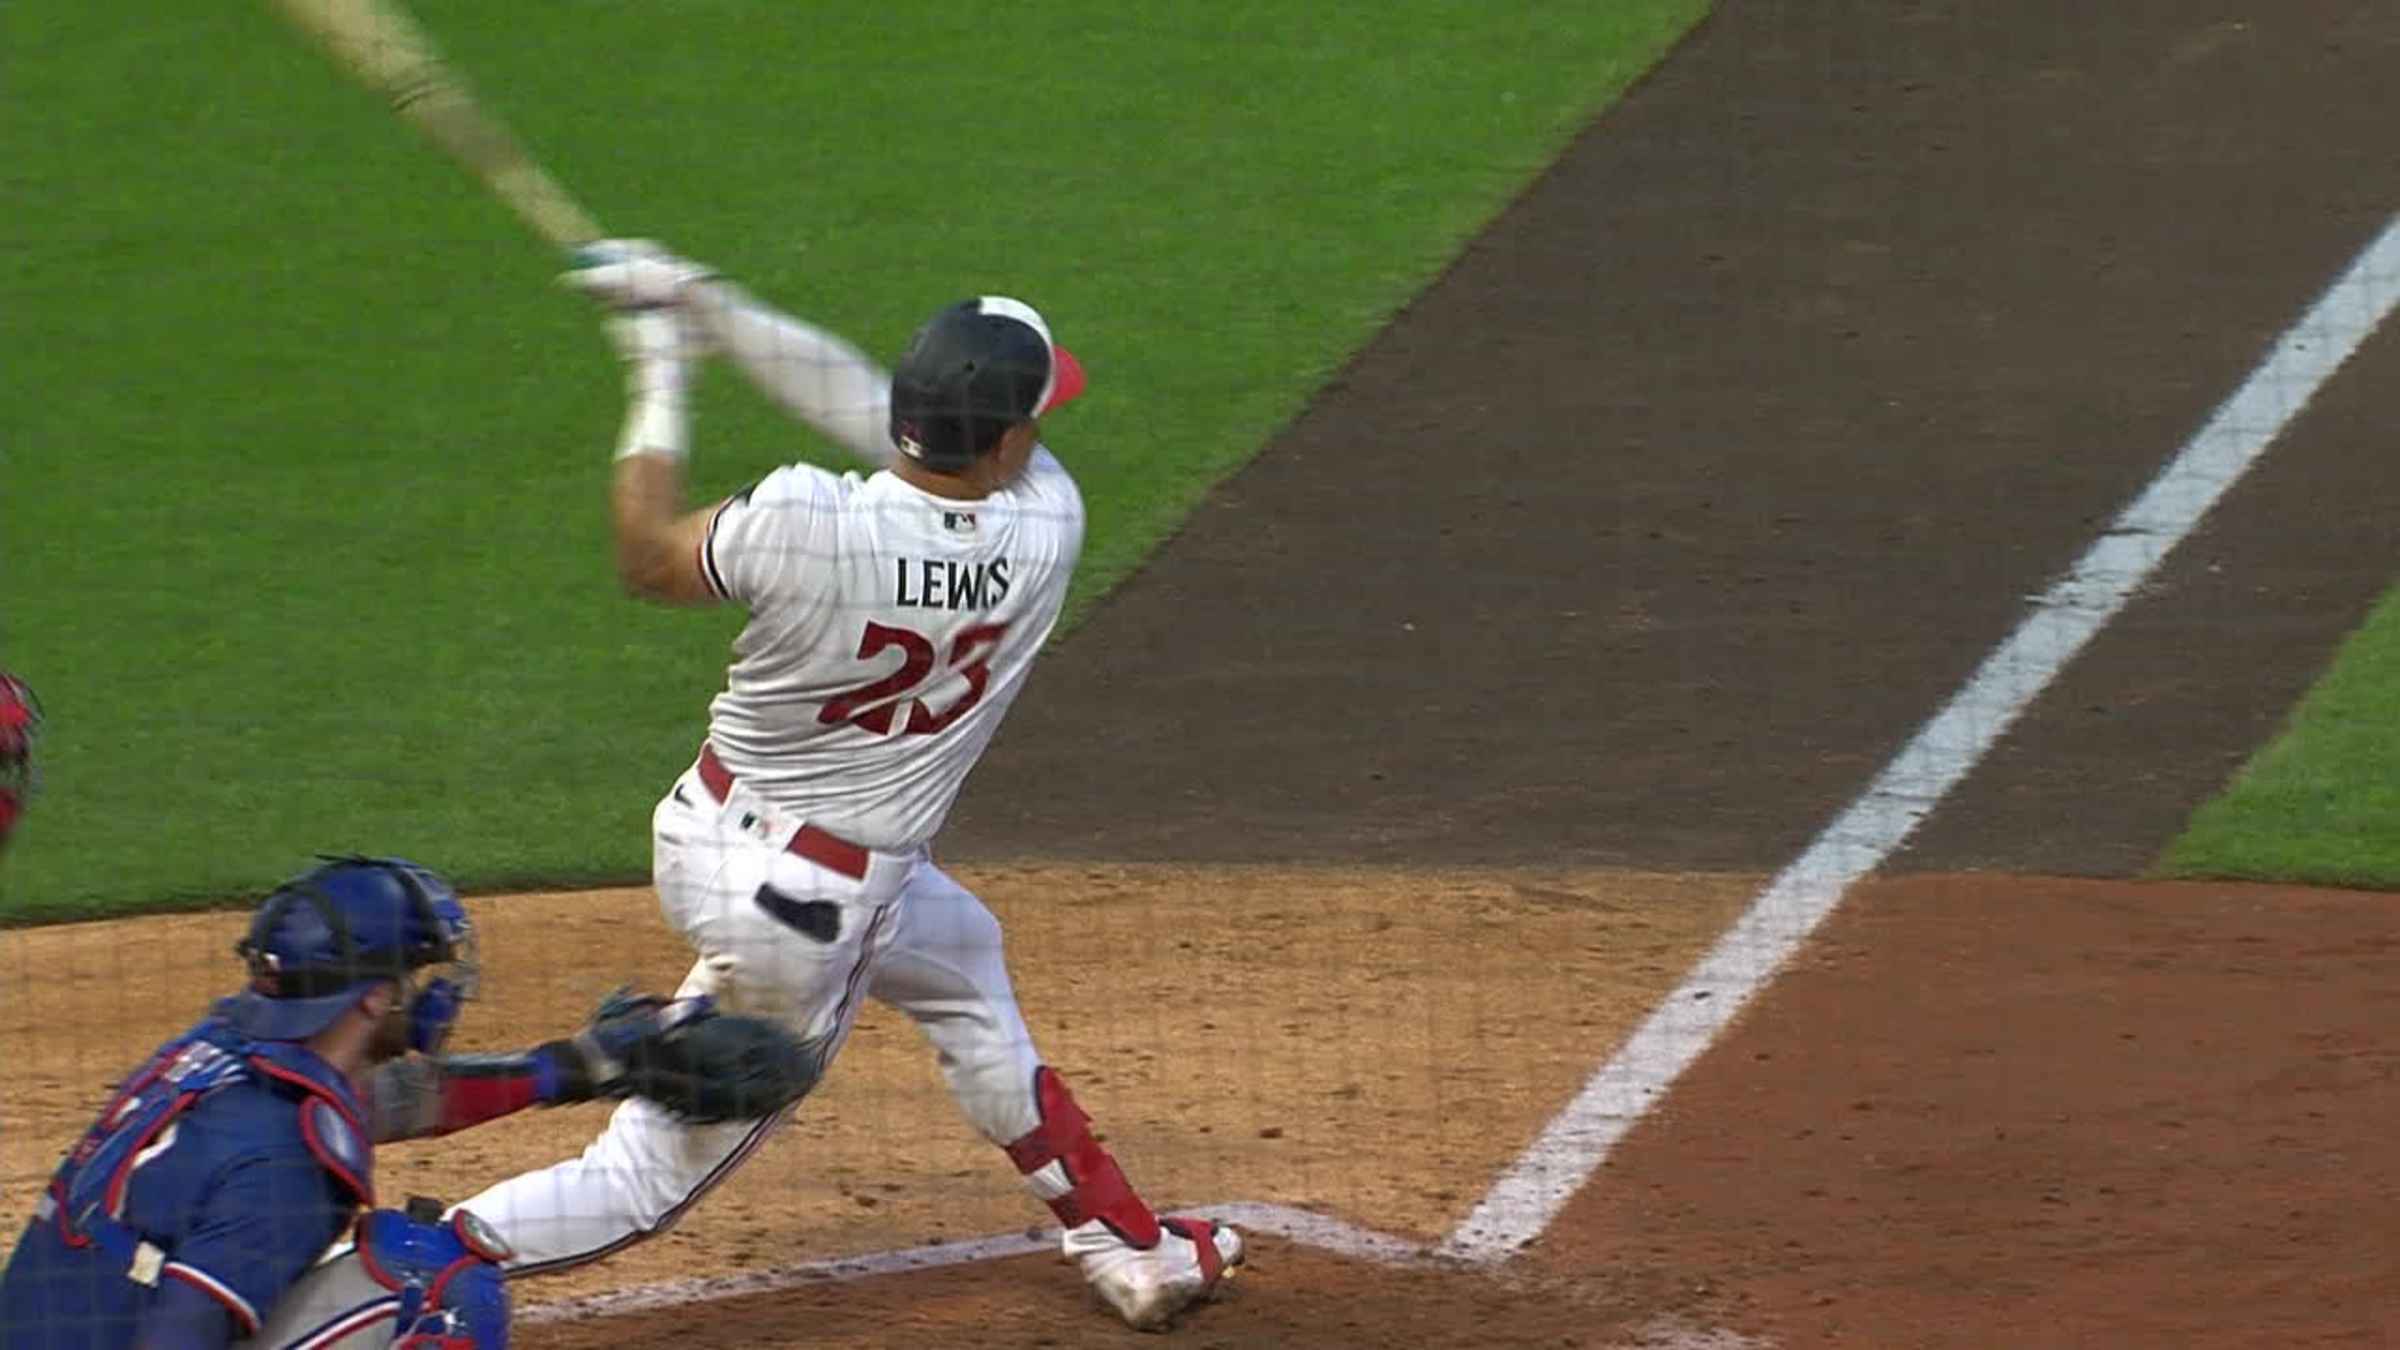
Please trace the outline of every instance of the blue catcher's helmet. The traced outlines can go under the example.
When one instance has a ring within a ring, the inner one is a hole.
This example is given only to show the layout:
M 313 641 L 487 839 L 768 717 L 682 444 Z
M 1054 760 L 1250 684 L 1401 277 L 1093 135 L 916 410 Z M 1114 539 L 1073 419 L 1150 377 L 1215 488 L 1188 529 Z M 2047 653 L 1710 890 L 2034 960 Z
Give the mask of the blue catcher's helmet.
M 217 1012 L 249 1036 L 269 1040 L 306 1040 L 328 1027 L 377 981 L 397 981 L 408 996 L 412 1048 L 428 1052 L 438 1048 L 464 1001 L 473 996 L 478 973 L 472 929 L 455 891 L 441 876 L 404 859 L 329 855 L 321 865 L 280 885 L 260 906 L 245 937 L 234 947 L 251 972 L 249 989 L 218 1004 Z M 418 989 L 414 972 L 435 965 L 449 968 Z

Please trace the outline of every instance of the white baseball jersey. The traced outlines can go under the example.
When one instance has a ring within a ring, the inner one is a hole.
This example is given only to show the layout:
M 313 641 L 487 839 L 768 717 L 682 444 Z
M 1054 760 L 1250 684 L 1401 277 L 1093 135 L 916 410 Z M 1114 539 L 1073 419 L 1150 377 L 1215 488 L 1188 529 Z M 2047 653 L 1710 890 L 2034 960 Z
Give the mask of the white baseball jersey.
M 735 642 L 726 689 L 711 702 L 709 740 L 728 769 L 769 801 L 871 850 L 900 851 L 931 840 L 1021 687 L 1059 615 L 1084 536 L 1083 500 L 1062 463 L 1038 446 L 1023 473 L 991 497 L 966 502 L 928 494 L 888 472 L 840 475 L 806 465 L 786 466 L 720 506 L 702 546 L 700 565 L 712 589 L 749 610 L 749 622 Z

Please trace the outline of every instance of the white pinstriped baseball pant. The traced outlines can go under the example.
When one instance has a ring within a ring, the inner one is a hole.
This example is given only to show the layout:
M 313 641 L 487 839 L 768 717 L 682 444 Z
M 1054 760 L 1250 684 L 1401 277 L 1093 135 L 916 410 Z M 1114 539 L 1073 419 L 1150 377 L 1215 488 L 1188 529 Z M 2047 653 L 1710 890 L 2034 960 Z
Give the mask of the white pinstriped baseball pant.
M 654 812 L 654 877 L 663 913 L 700 954 L 680 993 L 713 993 L 727 1010 L 777 1018 L 820 1044 L 829 1063 L 851 1031 L 862 1000 L 870 996 L 906 1013 L 931 1042 L 953 1095 L 972 1124 L 996 1146 L 1018 1139 L 1040 1123 L 1032 1080 L 1040 1064 L 1005 970 L 1000 924 L 983 903 L 934 864 L 927 853 L 868 854 L 863 877 L 851 877 L 785 850 L 800 825 L 736 782 L 720 803 L 694 768 L 684 774 Z M 601 1135 L 579 1157 L 506 1180 L 463 1202 L 517 1249 L 511 1276 L 564 1269 L 603 1257 L 670 1226 L 757 1151 L 791 1112 L 753 1123 L 688 1126 L 638 1098 L 619 1105 Z

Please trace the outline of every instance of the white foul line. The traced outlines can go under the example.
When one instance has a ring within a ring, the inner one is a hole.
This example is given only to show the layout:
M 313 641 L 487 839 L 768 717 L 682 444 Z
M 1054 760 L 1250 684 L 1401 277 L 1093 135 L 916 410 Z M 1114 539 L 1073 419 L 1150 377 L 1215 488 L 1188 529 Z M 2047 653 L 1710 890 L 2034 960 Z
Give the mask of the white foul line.
M 1443 1255 L 1474 1262 L 1502 1262 L 1544 1231 L 1620 1140 L 1731 1022 L 1859 879 L 1887 859 L 2260 455 L 2400 301 L 2400 216 L 2395 216 L 2295 325 L 2282 334 L 2256 369 L 2060 581 L 2035 601 L 2028 617 L 1838 818 L 1754 900 L 1753 904 L 1499 1179 L 1439 1248 Z

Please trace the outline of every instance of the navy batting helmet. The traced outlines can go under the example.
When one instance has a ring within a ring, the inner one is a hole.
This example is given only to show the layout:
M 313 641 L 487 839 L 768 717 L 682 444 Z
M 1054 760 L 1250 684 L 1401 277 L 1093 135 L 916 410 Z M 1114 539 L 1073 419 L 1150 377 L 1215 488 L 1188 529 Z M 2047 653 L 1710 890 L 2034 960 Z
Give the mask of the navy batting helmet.
M 413 993 L 409 1010 L 412 1047 L 429 1052 L 438 1047 L 465 1000 L 473 996 L 477 973 L 472 928 L 453 888 L 439 875 L 403 859 L 338 856 L 276 888 L 261 905 L 236 950 L 248 966 L 252 982 L 247 991 L 219 1003 L 217 1013 L 249 1035 L 268 1040 L 304 1040 L 319 1033 L 350 1009 L 373 982 L 394 981 L 413 990 L 415 971 L 437 965 L 451 968 Z
M 1081 365 L 1069 351 L 1056 345 L 1042 316 L 1024 302 L 1001 296 L 985 296 L 944 307 L 918 329 L 892 373 L 890 435 L 901 454 L 937 472 L 955 472 L 992 450 L 1010 427 L 1046 413 L 1080 395 L 1085 384 Z

